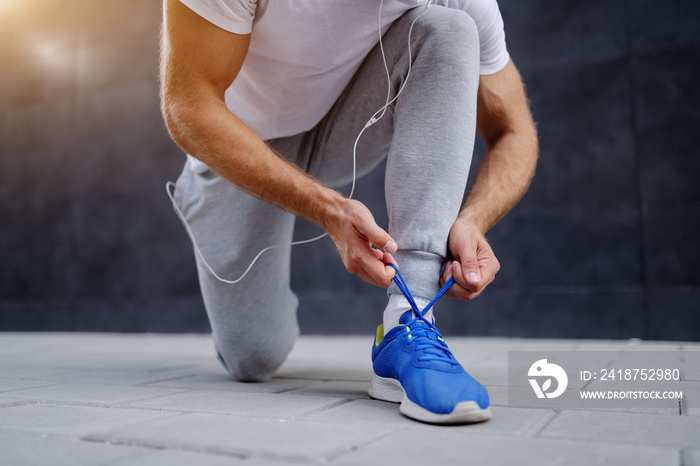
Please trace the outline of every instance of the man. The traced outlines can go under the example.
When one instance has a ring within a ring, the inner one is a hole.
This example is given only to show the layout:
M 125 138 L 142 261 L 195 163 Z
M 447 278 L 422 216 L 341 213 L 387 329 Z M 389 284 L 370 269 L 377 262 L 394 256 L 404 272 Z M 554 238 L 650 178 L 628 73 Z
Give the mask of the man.
M 488 394 L 456 361 L 435 329 L 431 313 L 417 315 L 392 280 L 397 265 L 421 310 L 451 276 L 455 279 L 448 296 L 465 300 L 476 298 L 493 279 L 500 266 L 484 235 L 524 195 L 533 174 L 537 155 L 536 134 L 519 75 L 506 50 L 502 21 L 495 0 L 438 1 L 425 12 L 425 1 L 397 0 L 164 0 L 161 80 L 163 114 L 172 138 L 189 156 L 173 197 L 196 247 L 200 284 L 219 358 L 232 376 L 245 381 L 266 381 L 284 361 L 299 333 L 296 318 L 297 299 L 289 287 L 291 237 L 295 216 L 302 216 L 323 228 L 333 240 L 348 271 L 375 285 L 388 288 L 389 299 L 373 350 L 374 377 L 369 390 L 372 397 L 401 403 L 401 412 L 414 419 L 437 423 L 475 422 L 490 418 Z M 366 206 L 329 188 L 354 181 L 354 162 L 360 177 L 375 167 L 387 157 L 386 196 L 390 220 L 388 233 L 378 226 Z M 477 171 L 472 191 L 462 205 L 477 127 L 490 149 Z M 283 245 L 263 253 L 248 275 L 232 286 L 216 276 L 241 277 L 260 250 L 272 245 Z M 369 118 L 401 89 L 401 93 L 376 122 Z M 364 127 L 365 131 L 354 152 L 355 139 Z M 387 73 L 392 91 L 387 99 Z

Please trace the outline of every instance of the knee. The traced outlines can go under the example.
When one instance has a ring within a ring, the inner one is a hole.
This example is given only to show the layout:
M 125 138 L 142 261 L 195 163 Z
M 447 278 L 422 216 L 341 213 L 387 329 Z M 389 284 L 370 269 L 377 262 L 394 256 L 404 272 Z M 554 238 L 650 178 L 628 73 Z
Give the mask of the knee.
M 237 380 L 244 382 L 263 382 L 269 380 L 277 371 L 286 359 L 293 346 L 296 339 L 296 334 L 287 338 L 281 338 L 274 342 L 264 342 L 260 341 L 254 342 L 238 339 L 226 341 L 217 341 L 216 349 L 219 360 L 231 376 Z
M 264 382 L 270 379 L 284 362 L 285 358 L 278 359 L 272 358 L 266 354 L 244 354 L 238 353 L 225 356 L 218 350 L 218 357 L 223 366 L 232 377 L 242 382 Z
M 457 37 L 471 41 L 478 40 L 478 30 L 476 24 L 470 15 L 464 11 L 440 6 L 435 6 L 428 11 L 423 17 L 418 20 L 416 27 L 422 22 L 421 28 L 427 28 L 431 33 L 448 37 L 453 39 Z
M 475 53 L 478 60 L 479 46 L 479 34 L 476 24 L 470 15 L 463 11 L 439 6 L 433 6 L 414 24 L 419 36 L 419 41 L 423 46 L 431 47 L 431 53 L 454 58 L 466 54 Z

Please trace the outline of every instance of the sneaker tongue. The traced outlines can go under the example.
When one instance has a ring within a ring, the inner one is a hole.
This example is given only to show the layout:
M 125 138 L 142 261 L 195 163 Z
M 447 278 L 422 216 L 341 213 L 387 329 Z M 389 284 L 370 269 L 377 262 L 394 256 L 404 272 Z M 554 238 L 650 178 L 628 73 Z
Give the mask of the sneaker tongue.
M 415 313 L 411 310 L 408 310 L 402 314 L 399 320 L 399 325 L 404 325 L 416 317 Z M 428 313 L 425 317 L 429 322 L 434 323 L 434 318 L 433 320 L 432 312 L 428 312 Z

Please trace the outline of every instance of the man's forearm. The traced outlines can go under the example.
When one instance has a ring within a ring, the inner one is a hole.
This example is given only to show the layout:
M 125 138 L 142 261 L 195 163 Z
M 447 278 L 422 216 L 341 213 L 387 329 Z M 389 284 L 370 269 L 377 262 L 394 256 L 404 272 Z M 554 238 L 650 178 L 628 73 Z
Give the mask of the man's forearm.
M 257 197 L 313 222 L 323 228 L 334 242 L 348 271 L 361 277 L 369 283 L 386 288 L 391 282 L 394 270 L 384 264 L 396 263 L 390 255 L 396 251 L 397 245 L 388 234 L 377 225 L 369 210 L 359 201 L 347 199 L 339 193 L 327 187 L 272 151 L 257 135 L 226 109 L 222 102 L 221 107 L 214 101 L 206 103 L 201 99 L 186 105 L 182 114 L 172 107 L 164 110 L 167 124 L 173 138 L 186 152 L 199 158 L 220 175 L 238 187 Z
M 328 222 L 344 200 L 342 195 L 324 185 L 272 151 L 256 134 L 227 109 L 223 101 L 213 98 L 193 98 L 177 102 L 173 100 L 163 109 L 169 131 L 176 142 L 184 151 L 201 160 L 217 173 L 239 188 L 259 198 L 313 222 L 326 229 Z
M 523 129 L 520 133 L 514 132 L 507 132 L 492 146 L 478 167 L 472 188 L 460 213 L 459 218 L 475 224 L 483 234 L 492 227 L 515 206 L 527 190 L 535 171 L 538 149 L 534 125 L 529 129 Z
M 164 21 L 162 30 L 160 79 L 162 112 L 169 131 L 176 143 L 186 152 L 203 161 L 221 176 L 246 192 L 314 222 L 325 228 L 324 222 L 335 210 L 335 203 L 343 200 L 341 195 L 327 188 L 275 153 L 249 128 L 225 106 L 225 93 L 237 76 L 244 62 L 250 42 L 250 34 L 234 34 L 215 26 L 177 0 L 165 0 L 164 5 Z
M 534 174 L 538 152 L 537 134 L 521 78 L 513 62 L 509 61 L 505 68 L 496 74 L 481 76 L 477 102 L 477 127 L 488 147 L 487 155 L 478 167 L 473 186 L 458 218 L 462 221 L 476 226 L 479 230 L 483 234 L 496 224 L 519 201 L 526 191 Z

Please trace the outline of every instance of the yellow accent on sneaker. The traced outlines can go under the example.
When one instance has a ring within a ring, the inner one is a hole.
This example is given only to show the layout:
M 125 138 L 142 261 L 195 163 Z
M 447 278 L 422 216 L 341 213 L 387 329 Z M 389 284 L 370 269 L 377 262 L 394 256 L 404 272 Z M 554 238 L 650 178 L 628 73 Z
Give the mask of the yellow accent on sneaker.
M 384 325 L 380 324 L 377 328 L 376 336 L 375 341 L 375 345 L 379 345 L 383 338 L 384 334 Z

